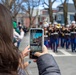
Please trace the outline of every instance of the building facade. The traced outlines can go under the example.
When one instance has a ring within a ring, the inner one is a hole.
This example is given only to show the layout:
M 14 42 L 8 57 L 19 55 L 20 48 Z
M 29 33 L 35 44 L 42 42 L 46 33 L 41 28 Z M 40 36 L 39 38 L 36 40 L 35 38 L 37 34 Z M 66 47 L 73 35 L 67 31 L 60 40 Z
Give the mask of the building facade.
M 74 22 L 74 16 L 76 11 L 75 10 L 74 4 L 67 4 L 68 6 L 68 17 L 67 15 L 68 23 L 69 25 L 73 20 Z M 63 6 L 61 5 L 56 8 L 58 8 L 57 17 L 57 21 L 56 19 L 57 22 L 62 24 L 63 22 L 64 24 L 64 19 L 63 10 Z
M 29 27 L 30 23 L 29 14 L 28 12 L 24 13 L 19 13 L 16 18 L 17 18 L 17 22 L 21 22 L 25 27 Z M 32 17 L 33 25 L 35 25 L 37 28 L 38 24 L 38 18 L 40 14 L 40 10 L 36 9 L 35 9 L 32 14 Z M 37 14 L 38 11 L 38 16 Z M 34 22 L 33 20 L 34 18 Z
M 53 9 L 53 21 L 57 21 L 58 23 L 63 24 L 64 22 L 64 16 L 63 11 L 63 7 L 64 6 L 60 5 L 55 9 Z M 74 20 L 74 16 L 76 11 L 75 10 L 74 4 L 68 4 L 68 13 L 67 20 L 68 18 L 68 23 L 72 23 L 70 22 Z M 49 16 L 48 9 L 45 10 L 44 8 L 43 10 L 41 10 L 40 20 L 42 23 L 45 18 L 47 19 L 47 22 L 49 22 Z

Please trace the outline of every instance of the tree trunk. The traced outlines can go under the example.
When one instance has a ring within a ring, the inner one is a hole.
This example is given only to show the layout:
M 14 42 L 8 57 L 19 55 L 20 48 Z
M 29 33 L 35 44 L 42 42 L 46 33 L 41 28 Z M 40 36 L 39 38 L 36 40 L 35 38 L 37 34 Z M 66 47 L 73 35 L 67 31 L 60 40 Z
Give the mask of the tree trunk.
M 75 9 L 76 11 L 76 0 L 73 0 Z
M 66 0 L 63 4 L 63 9 L 64 17 L 64 21 L 65 27 L 68 23 L 67 16 L 68 9 L 68 6 L 66 2 Z
M 30 23 L 29 28 L 33 27 L 32 26 L 32 23 L 31 16 L 29 16 L 29 19 Z
M 52 4 L 51 0 L 49 0 L 49 11 L 48 9 L 50 21 L 51 22 L 53 23 L 53 15 Z
M 73 0 L 75 9 L 76 10 L 76 0 Z M 76 22 L 76 11 L 74 17 L 74 18 Z

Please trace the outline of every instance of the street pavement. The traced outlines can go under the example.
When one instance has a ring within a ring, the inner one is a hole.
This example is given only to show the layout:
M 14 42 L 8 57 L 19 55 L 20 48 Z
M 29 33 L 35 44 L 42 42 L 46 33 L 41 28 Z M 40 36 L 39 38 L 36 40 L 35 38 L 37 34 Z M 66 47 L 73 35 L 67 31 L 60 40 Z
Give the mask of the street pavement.
M 58 48 L 58 53 L 54 53 L 51 49 L 52 48 L 48 48 L 49 54 L 52 54 L 54 57 L 57 63 L 58 64 L 61 71 L 61 75 L 76 75 L 76 52 L 72 53 L 71 50 L 71 49 L 66 50 L 64 47 L 64 49 L 60 48 Z M 37 66 L 36 63 L 33 62 L 33 60 L 29 59 L 29 57 L 27 57 L 26 56 L 25 61 L 29 61 L 30 60 L 31 62 L 31 63 L 26 69 L 26 70 L 28 73 L 28 75 L 39 75 L 38 72 Z M 29 40 L 30 42 L 29 37 L 29 33 L 27 33 L 21 42 L 19 49 L 22 51 L 23 49 L 24 51 L 24 49 L 28 44 L 29 46 Z M 47 60 L 48 60 L 48 59 L 47 58 Z M 50 62 L 49 61 L 49 63 L 50 63 Z

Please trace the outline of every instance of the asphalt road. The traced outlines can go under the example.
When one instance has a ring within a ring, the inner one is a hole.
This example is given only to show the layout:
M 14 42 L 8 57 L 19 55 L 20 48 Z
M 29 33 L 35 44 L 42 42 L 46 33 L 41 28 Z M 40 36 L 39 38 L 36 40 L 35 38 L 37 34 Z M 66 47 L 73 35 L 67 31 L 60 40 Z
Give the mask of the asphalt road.
M 50 48 L 48 49 L 49 53 L 53 55 L 55 59 L 58 64 L 61 71 L 61 74 L 64 75 L 76 75 L 76 53 L 72 53 L 70 49 L 68 50 L 67 51 L 64 47 L 64 49 L 60 48 L 58 49 L 58 53 L 53 53 L 53 52 Z M 33 60 L 31 60 L 31 64 L 26 68 L 28 72 L 29 75 L 38 75 L 38 71 L 36 63 L 33 62 Z M 19 49 L 22 51 L 28 44 L 29 46 L 29 33 L 27 33 L 27 34 L 23 39 L 22 41 Z M 30 60 L 28 56 L 27 58 L 26 56 L 25 61 L 29 61 Z M 48 59 L 47 58 L 47 60 L 48 60 Z M 50 62 L 49 61 L 49 63 L 50 63 Z

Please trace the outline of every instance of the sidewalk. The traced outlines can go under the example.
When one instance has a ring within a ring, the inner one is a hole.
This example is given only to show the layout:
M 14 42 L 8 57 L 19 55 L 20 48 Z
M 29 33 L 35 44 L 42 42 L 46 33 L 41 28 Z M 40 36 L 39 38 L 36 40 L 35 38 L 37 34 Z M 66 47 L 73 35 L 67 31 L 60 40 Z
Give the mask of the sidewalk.
M 21 51 L 25 49 L 24 48 L 28 45 L 29 45 L 29 31 L 24 37 L 22 40 L 19 48 Z

